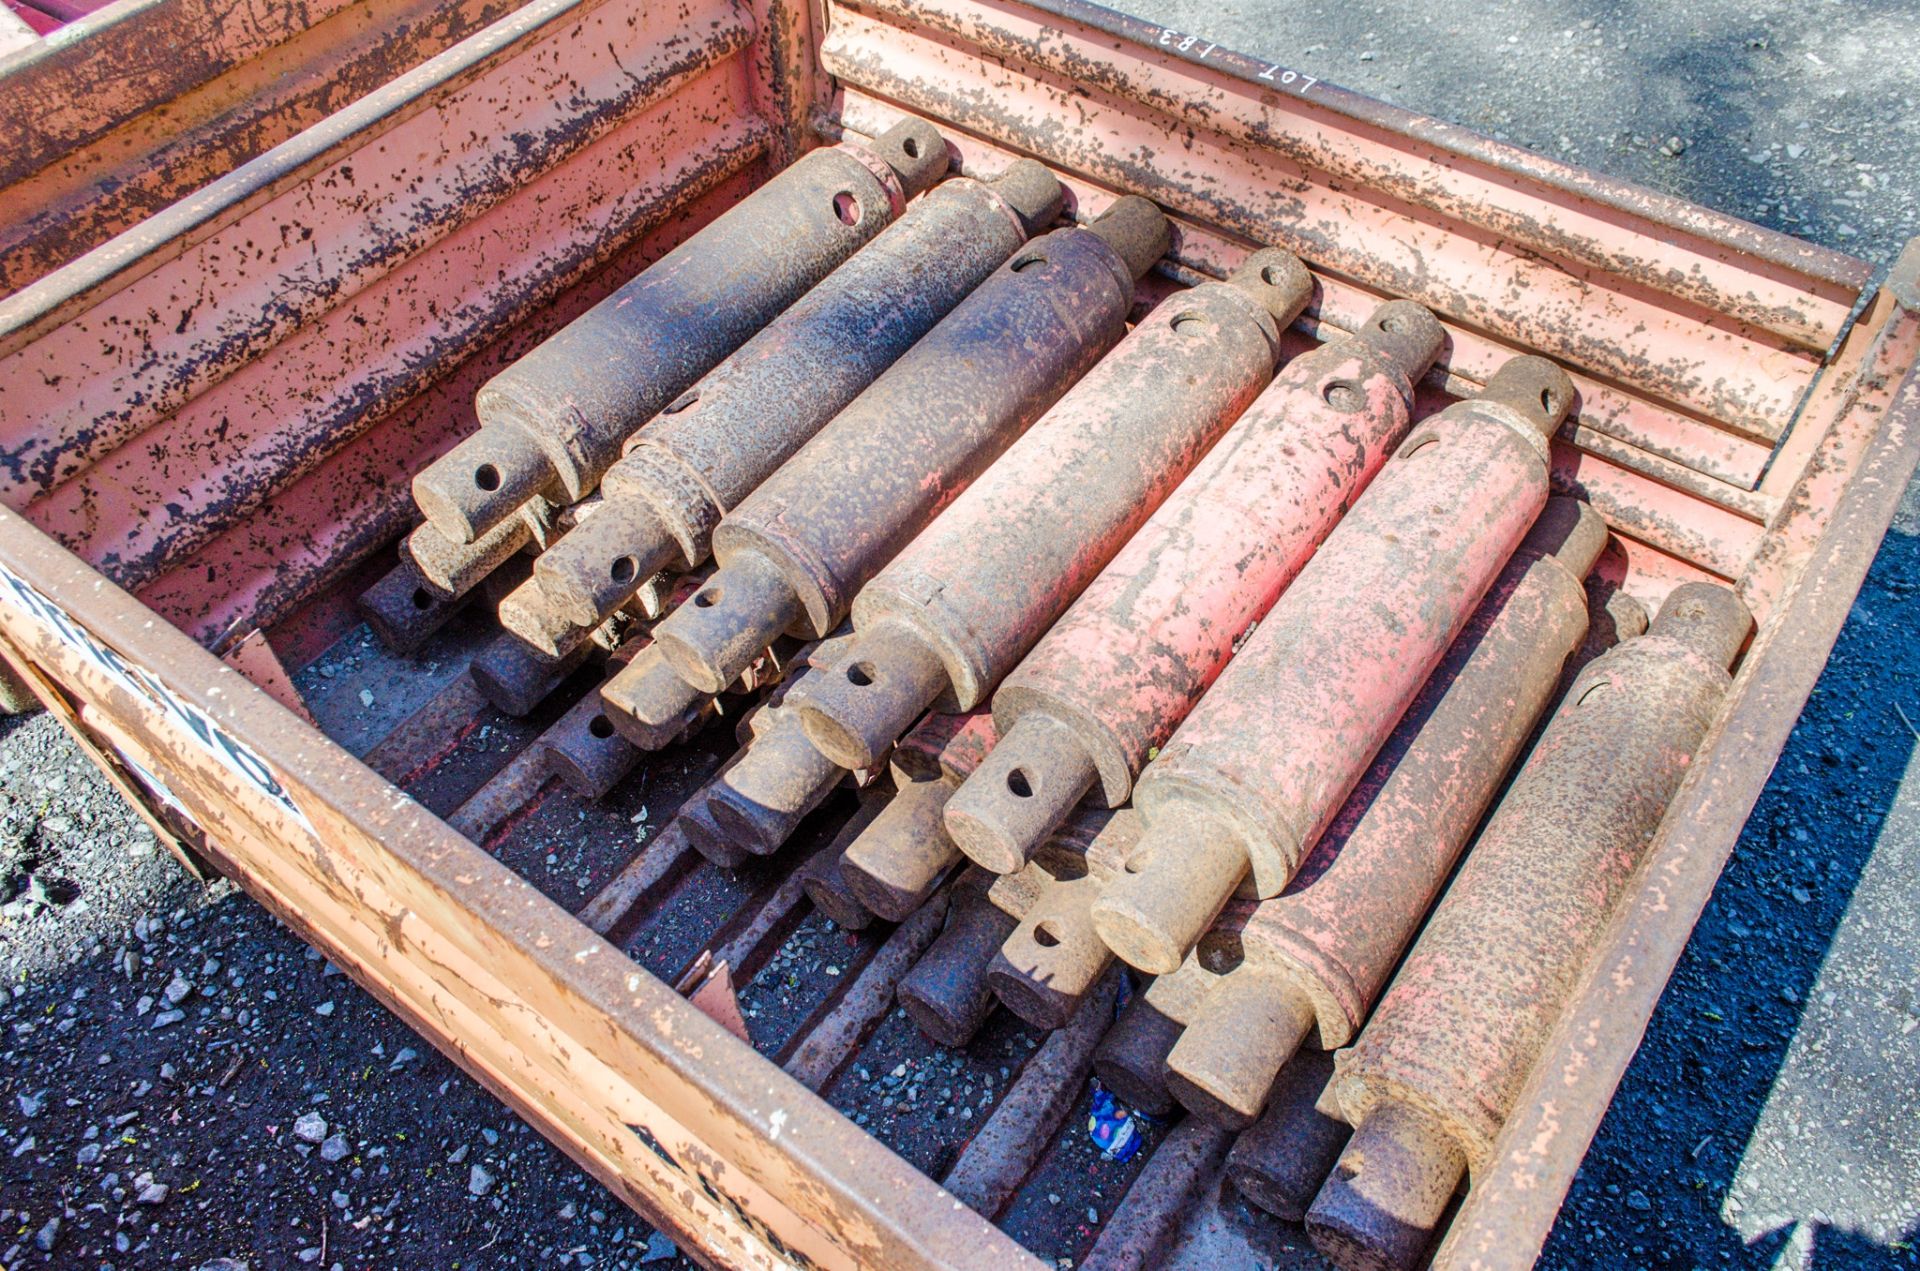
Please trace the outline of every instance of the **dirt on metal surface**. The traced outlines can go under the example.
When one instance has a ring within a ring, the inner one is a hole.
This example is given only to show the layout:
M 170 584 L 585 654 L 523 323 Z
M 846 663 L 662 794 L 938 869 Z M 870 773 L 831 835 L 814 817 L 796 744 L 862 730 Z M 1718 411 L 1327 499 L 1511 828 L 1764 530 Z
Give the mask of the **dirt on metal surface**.
M 1143 320 L 926 531 L 865 586 L 852 602 L 856 637 L 842 648 L 837 667 L 803 698 L 802 715 L 821 750 L 847 766 L 866 766 L 929 706 L 972 711 L 1035 643 L 1270 380 L 1282 330 L 1310 298 L 1311 278 L 1297 260 L 1282 252 L 1257 252 L 1225 283 L 1204 284 L 1171 297 Z
M 1141 777 L 1134 798 L 1148 827 L 1126 872 L 1093 906 L 1094 926 L 1117 955 L 1151 974 L 1170 974 L 1244 877 L 1260 898 L 1280 893 L 1546 503 L 1546 441 L 1571 407 L 1572 386 L 1550 361 L 1521 356 L 1490 381 L 1485 397 L 1459 403 L 1420 423 L 1398 448 Z
M 1057 212 L 1060 184 L 1039 164 L 1016 165 L 991 184 L 960 178 L 941 184 L 907 208 L 901 218 L 665 409 L 664 414 L 636 438 L 604 478 L 605 502 L 583 536 L 540 566 L 538 581 L 580 623 L 592 622 L 618 604 L 640 576 L 675 563 L 705 564 L 717 524 L 947 314 Z
M 1387 306 L 1368 333 L 1295 358 L 1004 682 L 994 696 L 995 720 L 1005 741 L 958 797 L 948 828 L 971 859 L 994 872 L 1012 873 L 1097 779 L 1105 803 L 1116 807 L 1130 796 L 1134 777 L 1221 671 L 1238 637 L 1263 613 L 1388 453 L 1409 422 L 1411 383 L 1437 353 L 1441 332 L 1417 306 Z M 1035 817 L 1016 804 L 1020 783 L 1045 802 L 1049 816 Z M 996 825 L 1002 814 L 1016 820 L 1023 832 L 1018 840 Z M 1014 735 L 1030 716 L 1027 733 L 1043 732 L 1031 744 Z M 1043 728 L 1043 719 L 1059 725 L 1065 736 Z
M 728 512 L 712 536 L 720 568 L 704 590 L 660 627 L 659 637 L 677 669 L 695 685 L 730 682 L 743 651 L 788 629 L 824 636 L 843 620 L 858 590 L 967 487 L 1124 335 L 1136 279 L 1157 259 L 1166 233 L 1165 219 L 1149 203 L 1123 202 L 1091 227 L 1058 229 L 1025 245 L 753 494 Z
M 1309 1232 L 1343 1265 L 1412 1266 L 1422 1254 L 1463 1170 L 1486 1165 L 1493 1136 L 1609 917 L 1727 689 L 1727 669 L 1752 630 L 1750 613 L 1728 589 L 1689 584 L 1671 594 L 1646 634 L 1594 660 L 1576 680 L 1353 1048 L 1338 1054 L 1334 1093 L 1356 1136 L 1308 1218 Z

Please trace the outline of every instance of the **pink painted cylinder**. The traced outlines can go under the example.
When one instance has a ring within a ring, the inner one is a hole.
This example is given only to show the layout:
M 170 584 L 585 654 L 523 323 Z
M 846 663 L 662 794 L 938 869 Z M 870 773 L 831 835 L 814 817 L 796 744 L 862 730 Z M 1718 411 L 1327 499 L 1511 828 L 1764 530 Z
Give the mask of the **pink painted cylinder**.
M 1124 873 L 1093 907 L 1096 930 L 1117 956 L 1152 974 L 1170 973 L 1249 872 L 1257 897 L 1276 896 L 1285 886 L 1540 512 L 1547 499 L 1548 439 L 1572 405 L 1573 387 L 1563 371 L 1544 359 L 1519 356 L 1498 371 L 1481 397 L 1456 404 L 1418 426 L 1294 581 L 1142 777 L 1134 797 L 1149 827 Z
M 1445 336 L 1435 318 L 1416 304 L 1394 302 L 1381 307 L 1356 334 L 1304 355 L 1289 364 L 1004 681 L 992 699 L 1002 745 L 948 806 L 949 832 L 973 860 L 996 873 L 1013 873 L 1096 782 L 1108 807 L 1123 804 L 1153 748 L 1164 742 L 1230 657 L 1234 642 L 1264 613 L 1371 478 L 1408 426 L 1413 381 L 1432 363 Z
M 869 766 L 926 708 L 972 710 L 1022 657 L 1270 380 L 1281 331 L 1312 294 L 1312 277 L 1291 253 L 1256 251 L 1227 283 L 1207 283 L 1167 299 L 1012 446 L 994 466 L 858 593 L 850 611 L 857 632 L 836 664 L 810 685 L 799 709 L 816 746 L 842 766 Z
M 1690 583 L 1674 589 L 1646 633 L 1593 661 L 1576 679 L 1353 1047 L 1337 1055 L 1333 1092 L 1354 1133 L 1350 1148 L 1307 1214 L 1309 1233 L 1320 1248 L 1368 1265 L 1417 1266 L 1463 1171 L 1486 1165 L 1494 1140 L 1630 881 L 1731 684 L 1727 669 L 1753 627 L 1750 613 L 1732 591 L 1716 584 Z
M 1557 688 L 1565 662 L 1588 630 L 1585 577 L 1607 542 L 1606 524 L 1585 504 L 1556 497 L 1503 571 L 1284 893 L 1257 906 L 1239 933 L 1243 960 L 1196 1002 L 1170 1059 L 1169 1085 L 1188 1110 L 1234 1128 L 1258 1118 L 1276 1076 L 1311 1030 L 1324 1050 L 1346 1045 L 1357 1031 Z

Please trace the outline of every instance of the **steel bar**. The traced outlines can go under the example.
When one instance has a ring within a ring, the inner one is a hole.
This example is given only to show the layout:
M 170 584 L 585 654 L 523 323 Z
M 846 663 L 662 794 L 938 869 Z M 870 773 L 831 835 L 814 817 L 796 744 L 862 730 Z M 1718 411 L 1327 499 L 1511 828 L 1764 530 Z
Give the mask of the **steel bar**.
M 704 952 L 712 967 L 729 966 L 736 983 L 744 984 L 752 978 L 802 917 L 807 901 L 804 869 L 796 869 L 786 875 L 763 901 L 754 908 L 749 918 L 724 940 Z M 816 849 L 814 857 L 828 851 L 831 844 Z
M 570 653 L 556 661 L 544 659 L 533 653 L 514 637 L 503 634 L 489 643 L 472 661 L 469 672 L 476 686 L 495 708 L 508 715 L 520 717 L 530 713 L 571 674 L 586 661 L 591 649 L 591 643 L 583 640 Z
M 995 1218 L 1022 1183 L 1084 1089 L 1096 1045 L 1111 1023 L 1120 971 L 1112 970 L 1085 996 L 1070 1022 L 1054 1032 L 1030 1059 L 942 1181 L 948 1193 L 986 1218 Z
M 901 1005 L 924 1034 L 943 1046 L 963 1047 L 971 1040 L 997 1004 L 985 975 L 1000 946 L 1017 922 L 992 903 L 985 893 L 991 877 L 976 869 L 963 874 L 952 889 L 944 930 L 901 983 L 897 994 Z
M 384 646 L 398 654 L 409 655 L 417 651 L 464 607 L 464 597 L 450 600 L 442 598 L 410 559 L 403 560 L 357 598 L 355 608 Z
M 1167 1058 L 1181 1031 L 1180 1023 L 1162 1012 L 1142 991 L 1127 1005 L 1095 1053 L 1094 1068 L 1102 1083 L 1129 1107 L 1155 1117 L 1165 1117 L 1175 1112 L 1178 1106 L 1167 1088 L 1165 1074 Z
M 1282 331 L 1303 308 L 1312 291 L 1311 276 L 1295 256 L 1272 249 L 1256 252 L 1224 283 L 1208 282 L 1165 299 L 895 559 L 861 589 L 851 605 L 856 635 L 800 701 L 809 734 L 824 753 L 845 767 L 867 767 L 929 707 L 966 711 L 978 706 L 1270 381 Z
M 1414 382 L 1436 358 L 1443 335 L 1433 316 L 1414 304 L 1383 305 L 1355 335 L 1298 357 L 1287 366 L 1001 685 L 992 702 L 1002 742 L 949 808 L 949 831 L 970 859 L 1000 874 L 1014 871 L 1090 788 L 1111 808 L 1127 802 L 1137 774 L 1217 676 L 1249 625 L 1259 620 L 1386 458 L 1409 424 Z
M 549 770 L 583 798 L 596 801 L 612 791 L 638 763 L 642 752 L 625 739 L 616 729 L 596 690 L 588 693 L 532 744 L 542 753 Z
M 1354 1046 L 1338 1055 L 1333 1092 L 1355 1135 L 1307 1215 L 1308 1230 L 1317 1247 L 1343 1266 L 1412 1267 L 1421 1259 L 1463 1172 L 1486 1164 L 1494 1137 L 1606 924 L 1731 684 L 1727 669 L 1752 630 L 1751 615 L 1731 590 L 1711 584 L 1684 584 L 1670 593 L 1647 632 L 1597 659 L 1578 677 Z
M 676 818 L 662 827 L 622 869 L 576 914 L 580 921 L 598 934 L 607 936 L 661 887 L 669 885 L 693 859 L 692 845 L 680 820 Z
M 592 491 L 626 439 L 894 220 L 911 197 L 943 176 L 949 157 L 944 140 L 931 125 L 909 120 L 867 145 L 849 142 L 808 153 L 596 306 L 482 386 L 474 402 L 482 427 L 414 478 L 414 498 L 431 523 L 456 542 L 471 542 L 537 495 L 573 503 Z
M 408 785 L 412 779 L 447 756 L 474 727 L 489 704 L 470 676 L 459 675 L 448 682 L 414 712 L 361 756 L 361 761 L 398 787 Z
M 1129 1188 L 1084 1261 L 1079 1264 L 1080 1271 L 1153 1271 L 1163 1265 L 1163 1253 L 1171 1237 L 1179 1230 L 1202 1186 L 1220 1169 L 1232 1142 L 1227 1132 L 1197 1119 L 1188 1119 L 1169 1133 Z
M 543 757 L 535 748 L 527 747 L 484 783 L 445 819 L 448 825 L 484 849 L 502 827 L 527 815 L 538 806 L 539 799 L 552 780 Z
M 536 569 L 536 583 L 579 624 L 590 625 L 622 602 L 639 580 L 660 569 L 705 563 L 716 525 L 962 301 L 1059 210 L 1062 187 L 1042 166 L 1029 162 L 1016 165 L 991 184 L 960 178 L 945 182 L 677 400 L 639 434 L 602 480 L 603 503 L 562 549 L 550 554 Z
M 842 860 L 847 845 L 861 834 L 883 810 L 888 800 L 886 795 L 869 793 L 855 813 L 841 829 L 825 850 L 810 857 L 798 871 L 810 901 L 835 924 L 849 931 L 863 930 L 874 921 L 874 915 L 861 904 L 846 885 Z
M 898 984 L 940 932 L 946 909 L 944 898 L 937 897 L 893 931 L 879 951 L 864 966 L 829 1013 L 802 1038 L 789 1059 L 782 1065 L 787 1074 L 814 1091 L 823 1088 L 853 1055 L 866 1036 L 891 1007 Z
M 1344 1046 L 1357 1031 L 1562 681 L 1562 668 L 1589 632 L 1584 579 L 1607 543 L 1607 527 L 1586 504 L 1554 497 L 1474 612 L 1286 891 L 1256 908 L 1240 935 L 1245 958 L 1182 1017 L 1187 1029 L 1171 1059 L 1170 1084 L 1186 1109 L 1237 1130 L 1257 1118 L 1275 1076 L 1311 1032 L 1325 1050 Z
M 1289 1222 L 1300 1223 L 1349 1139 L 1351 1129 L 1332 1112 L 1326 1097 L 1335 1066 L 1332 1051 L 1305 1050 L 1292 1057 L 1280 1071 L 1263 1114 L 1233 1145 L 1226 1164 L 1229 1179 L 1242 1196 L 1265 1211 Z
M 1285 886 L 1526 533 L 1547 499 L 1547 441 L 1571 406 L 1572 388 L 1564 373 L 1543 358 L 1514 357 L 1489 381 L 1483 396 L 1450 406 L 1415 429 L 1235 655 L 1233 661 L 1142 776 L 1134 796 L 1148 826 L 1124 873 L 1095 904 L 1092 917 L 1103 941 L 1128 963 L 1157 975 L 1171 972 L 1244 878 L 1258 897 L 1276 896 Z
M 679 673 L 702 688 L 728 683 L 744 658 L 785 629 L 822 636 L 844 620 L 855 594 L 1123 336 L 1137 278 L 1166 250 L 1166 219 L 1145 199 L 1122 199 L 1090 226 L 1058 229 L 1022 247 L 747 499 L 732 508 L 713 531 L 713 551 L 721 567 L 695 598 L 660 625 L 659 638 Z

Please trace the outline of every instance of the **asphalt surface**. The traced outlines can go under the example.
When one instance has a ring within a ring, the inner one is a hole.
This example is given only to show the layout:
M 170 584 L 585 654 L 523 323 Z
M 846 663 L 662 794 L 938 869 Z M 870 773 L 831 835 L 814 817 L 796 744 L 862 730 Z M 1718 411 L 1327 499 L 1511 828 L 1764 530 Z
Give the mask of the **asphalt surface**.
M 44 715 L 0 724 L 0 1068 L 0 1265 L 271 1267 L 685 1266 L 685 1262 L 594 1183 L 242 895 L 192 883 Z M 1920 627 L 1920 498 L 1911 490 L 1826 671 L 1671 983 L 1545 1254 L 1546 1267 L 1911 1266 L 1920 1195 L 1914 1114 L 1920 1070 L 1913 875 L 1920 866 L 1920 697 L 1913 632 Z M 1133 1 L 1142 16 L 1442 118 L 1882 262 L 1920 228 L 1920 14 L 1908 3 L 1691 0 L 1679 4 L 1261 5 Z

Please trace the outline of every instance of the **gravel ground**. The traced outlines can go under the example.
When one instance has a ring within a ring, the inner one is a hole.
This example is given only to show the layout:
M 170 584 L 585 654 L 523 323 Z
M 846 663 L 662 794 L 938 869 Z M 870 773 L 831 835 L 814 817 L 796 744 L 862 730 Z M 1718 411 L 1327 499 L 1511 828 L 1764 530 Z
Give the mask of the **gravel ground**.
M 685 1266 L 671 1247 L 349 982 L 229 887 L 193 885 L 45 716 L 0 727 L 0 1077 L 0 1266 Z M 1911 1138 L 1920 1056 L 1912 877 L 1920 859 L 1920 776 L 1908 775 L 1920 713 L 1912 633 L 1920 620 L 1920 498 L 1908 502 L 1668 992 L 1546 1252 L 1548 1267 L 1882 1266 L 1916 1261 L 1903 1240 L 1920 1220 L 1920 1167 Z M 1920 30 L 1910 0 L 1617 3 L 1579 8 L 1537 0 L 1478 0 L 1470 6 L 1212 4 L 1132 0 L 1143 15 L 1413 108 L 1884 262 L 1919 228 Z

